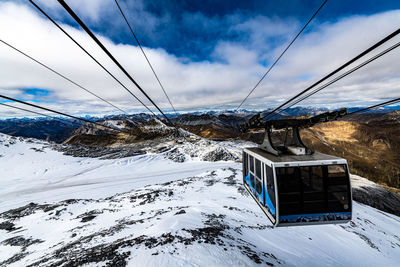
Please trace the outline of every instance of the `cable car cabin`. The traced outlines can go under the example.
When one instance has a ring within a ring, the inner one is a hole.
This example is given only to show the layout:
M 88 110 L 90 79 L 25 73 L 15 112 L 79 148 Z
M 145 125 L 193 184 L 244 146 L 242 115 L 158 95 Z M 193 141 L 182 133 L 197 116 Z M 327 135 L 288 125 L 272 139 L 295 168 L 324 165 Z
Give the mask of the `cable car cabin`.
M 257 147 L 243 149 L 243 178 L 245 187 L 270 220 L 274 226 L 282 226 L 316 224 L 335 223 L 344 223 L 350 221 L 352 214 L 351 189 L 347 161 L 343 159 L 316 152 L 310 155 L 285 155 L 275 156 Z

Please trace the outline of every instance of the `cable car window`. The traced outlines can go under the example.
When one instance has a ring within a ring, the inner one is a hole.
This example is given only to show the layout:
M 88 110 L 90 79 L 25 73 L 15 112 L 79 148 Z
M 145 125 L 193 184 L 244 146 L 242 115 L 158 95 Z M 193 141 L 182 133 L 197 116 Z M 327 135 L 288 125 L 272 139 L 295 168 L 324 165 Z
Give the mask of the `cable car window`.
M 275 203 L 275 189 L 273 173 L 273 169 L 271 167 L 267 166 L 266 167 L 266 178 L 268 191 L 270 196 L 273 197 L 273 203 Z
M 301 178 L 303 183 L 304 191 L 310 191 L 311 187 L 311 169 L 309 168 L 312 168 L 308 166 L 306 167 L 300 167 Z
M 345 165 L 329 165 L 327 166 L 328 170 L 328 191 L 333 192 L 347 191 L 347 186 L 348 188 L 347 182 L 348 180 L 347 175 L 347 171 Z
M 255 159 L 255 175 L 259 178 L 263 177 L 261 175 L 261 162 L 257 159 Z
M 324 174 L 322 170 L 322 166 L 312 166 L 311 169 L 311 177 L 312 181 L 313 189 L 321 191 L 324 189 Z
M 347 170 L 345 165 L 327 165 L 328 187 L 328 209 L 331 211 L 348 211 L 350 208 L 349 197 L 350 199 L 349 192 L 349 187 L 348 183 Z
M 256 190 L 258 194 L 261 194 L 262 192 L 262 183 L 260 179 L 256 178 L 255 181 L 256 179 Z
M 273 169 L 270 167 L 266 165 L 266 181 L 267 183 L 266 188 L 267 186 L 267 192 L 266 197 L 268 197 L 271 203 L 275 208 L 275 189 L 273 173 Z M 266 202 L 268 203 L 268 199 Z
M 303 184 L 303 188 L 304 192 L 310 192 L 323 191 L 323 171 L 322 166 L 308 166 L 306 167 L 300 167 L 300 171 L 301 179 Z
M 279 169 L 283 169 L 284 172 L 281 174 L 280 183 L 281 181 L 285 192 L 298 192 L 300 187 L 299 185 L 298 168 L 296 167 L 284 167 L 286 168 L 281 168 Z
M 307 177 L 303 182 L 303 204 L 304 212 L 311 213 L 315 213 L 322 212 L 325 208 L 325 204 L 324 181 L 324 177 L 323 166 L 313 166 L 309 167 L 305 167 L 301 168 L 301 172 L 304 173 L 301 177 Z
M 344 211 L 348 211 L 350 207 L 349 202 L 348 193 L 346 192 L 329 192 L 328 205 L 328 207 L 329 211 L 333 211 L 337 212 Z
M 251 156 L 249 156 L 250 166 L 250 171 L 254 173 L 254 158 Z
M 243 152 L 243 164 L 244 176 L 247 176 L 248 174 L 248 157 L 247 153 Z
M 345 165 L 328 165 L 328 177 L 332 178 L 335 177 L 341 177 L 346 176 L 346 170 Z
M 301 188 L 299 168 L 297 167 L 283 167 L 281 168 L 276 168 L 278 188 L 280 214 L 283 215 L 298 214 L 302 213 L 301 192 Z
M 251 172 L 250 174 L 250 179 L 251 185 L 254 189 L 255 186 L 254 181 L 254 176 Z

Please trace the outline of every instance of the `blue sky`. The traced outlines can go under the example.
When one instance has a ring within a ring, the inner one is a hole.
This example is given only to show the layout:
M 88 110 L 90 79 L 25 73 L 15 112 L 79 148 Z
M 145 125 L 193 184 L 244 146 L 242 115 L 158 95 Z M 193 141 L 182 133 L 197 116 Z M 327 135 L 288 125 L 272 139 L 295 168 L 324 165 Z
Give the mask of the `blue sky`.
M 164 1 L 120 0 L 119 1 L 161 79 L 175 106 L 181 110 L 191 110 L 200 108 L 235 108 L 246 95 L 288 43 L 320 5 L 323 1 Z M 275 106 L 304 88 L 399 27 L 400 23 L 400 13 L 398 1 L 356 1 L 330 0 L 262 84 L 257 89 L 243 108 L 261 109 Z M 138 112 L 144 109 L 133 100 L 101 70 L 26 1 L 18 0 L 14 1 L 0 0 L 0 24 L 11 26 L 0 29 L 0 37 L 77 82 L 129 112 Z M 50 107 L 78 114 L 94 113 L 99 114 L 110 114 L 118 112 L 71 85 L 5 47 L 0 45 L 0 59 L 8 66 L 0 77 L 0 92 L 17 98 L 46 104 Z M 168 111 L 170 107 L 136 45 L 113 0 L 68 0 L 67 2 L 94 32 L 100 36 L 106 45 L 158 104 Z M 393 52 L 391 56 L 383 58 L 302 104 L 308 106 L 326 106 L 331 107 L 371 105 L 397 96 L 400 78 L 395 66 L 400 58 L 400 52 Z M 128 86 L 129 82 L 102 53 L 59 5 L 57 1 L 37 0 L 36 2 L 54 18 Z M 129 86 L 144 102 L 148 103 L 138 91 Z M 8 112 L 0 110 L 0 116 L 6 116 Z
M 213 60 L 212 52 L 217 43 L 222 40 L 239 43 L 245 46 L 250 44 L 251 32 L 244 30 L 233 30 L 232 26 L 241 24 L 253 18 L 262 16 L 278 20 L 290 20 L 294 23 L 293 32 L 308 20 L 323 1 L 319 0 L 289 0 L 283 1 L 277 0 L 267 1 L 263 0 L 251 1 L 213 1 L 209 0 L 203 1 L 139 1 L 119 0 L 120 3 L 140 40 L 144 46 L 154 48 L 162 47 L 168 52 L 180 57 L 187 57 L 193 60 Z M 330 0 L 320 12 L 316 19 L 320 23 L 335 22 L 342 18 L 354 15 L 369 15 L 399 8 L 399 2 L 394 0 L 384 1 L 368 0 L 362 1 Z M 78 9 L 74 11 L 84 17 L 93 30 L 110 38 L 115 42 L 136 45 L 123 21 L 116 6 L 112 4 L 110 9 L 101 16 L 94 19 Z M 79 27 L 65 12 L 58 12 L 54 14 L 62 21 L 74 27 Z M 273 36 L 268 41 L 273 44 L 278 45 L 289 41 L 286 32 L 282 32 L 282 36 Z M 307 31 L 312 31 L 315 25 L 311 24 Z M 107 0 L 113 4 L 114 0 Z
M 144 1 L 140 12 L 147 14 L 147 17 L 157 17 L 161 22 L 156 22 L 150 26 L 147 22 L 142 20 L 135 23 L 137 10 L 136 1 L 119 0 L 120 4 L 124 9 L 136 32 L 144 46 L 156 48 L 161 47 L 173 54 L 200 60 L 209 58 L 211 49 L 221 40 L 226 40 L 244 43 L 248 42 L 249 34 L 244 31 L 230 32 L 231 25 L 242 23 L 251 18 L 262 16 L 280 19 L 293 19 L 298 23 L 307 21 L 313 12 L 324 2 L 320 0 L 307 1 L 301 0 L 275 1 L 209 1 Z M 399 7 L 398 1 L 382 1 L 370 0 L 360 1 L 330 0 L 318 15 L 317 20 L 324 22 L 334 22 L 351 15 L 367 15 L 394 9 Z M 107 36 L 116 42 L 135 44 L 127 28 L 121 26 L 118 9 L 114 6 L 104 19 L 94 20 L 87 20 L 94 30 Z M 76 25 L 67 14 L 59 14 L 62 21 L 76 27 Z M 108 19 L 115 15 L 114 23 L 111 25 Z M 308 30 L 312 30 L 311 24 Z M 160 23 L 164 21 L 169 23 Z

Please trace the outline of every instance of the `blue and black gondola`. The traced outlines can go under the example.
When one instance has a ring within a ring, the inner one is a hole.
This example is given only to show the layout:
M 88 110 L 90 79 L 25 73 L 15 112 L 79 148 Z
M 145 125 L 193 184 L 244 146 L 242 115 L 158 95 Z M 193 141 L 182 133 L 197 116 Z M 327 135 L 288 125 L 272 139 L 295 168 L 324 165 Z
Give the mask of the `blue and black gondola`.
M 282 226 L 335 223 L 344 223 L 350 221 L 352 217 L 352 200 L 350 180 L 347 161 L 344 159 L 320 153 L 315 153 L 311 155 L 293 155 L 275 156 L 259 148 L 255 147 L 243 149 L 243 181 L 245 187 L 269 219 L 274 226 Z

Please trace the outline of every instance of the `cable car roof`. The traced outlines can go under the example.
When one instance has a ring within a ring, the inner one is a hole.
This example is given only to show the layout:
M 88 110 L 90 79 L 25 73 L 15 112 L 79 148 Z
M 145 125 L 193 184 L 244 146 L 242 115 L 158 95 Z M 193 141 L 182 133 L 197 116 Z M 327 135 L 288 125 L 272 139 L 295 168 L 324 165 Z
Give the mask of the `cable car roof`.
M 317 152 L 311 155 L 284 155 L 276 156 L 269 153 L 257 147 L 252 147 L 248 148 L 244 148 L 246 152 L 252 152 L 255 156 L 261 160 L 266 159 L 272 162 L 277 167 L 292 166 L 307 165 L 340 164 L 346 164 L 346 160 L 341 158 L 321 153 Z

